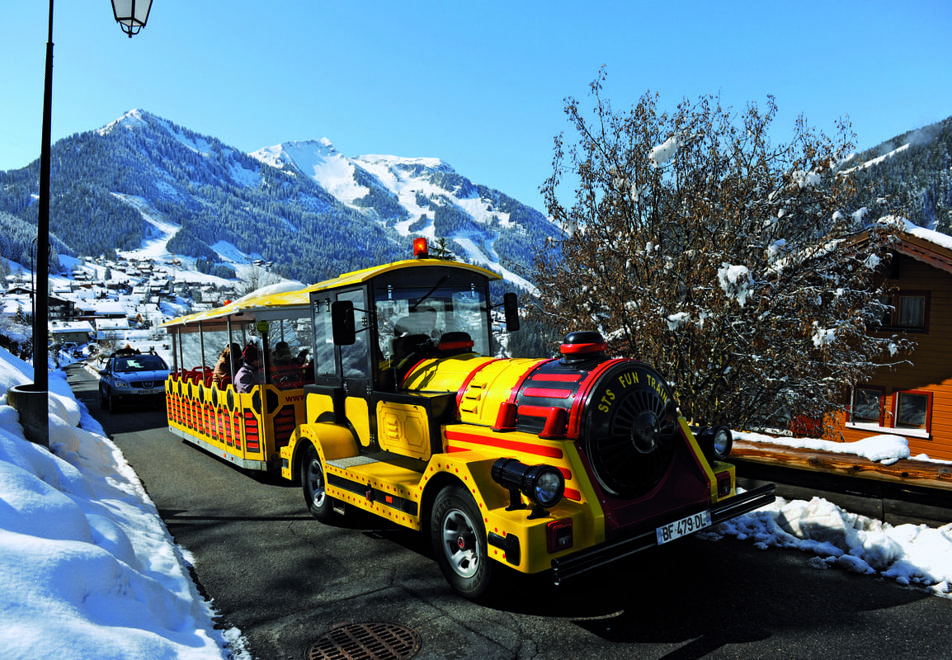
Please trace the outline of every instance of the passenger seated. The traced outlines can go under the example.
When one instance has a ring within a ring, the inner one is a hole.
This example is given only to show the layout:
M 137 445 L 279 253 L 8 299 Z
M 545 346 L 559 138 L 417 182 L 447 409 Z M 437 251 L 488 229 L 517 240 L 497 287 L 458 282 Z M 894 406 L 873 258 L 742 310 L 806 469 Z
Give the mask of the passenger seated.
M 236 374 L 234 380 L 234 387 L 236 392 L 243 393 L 250 392 L 254 386 L 258 384 L 258 375 L 259 353 L 257 348 L 253 343 L 249 343 L 245 348 L 242 354 L 243 363 L 242 366 Z
M 234 342 L 224 348 L 214 368 L 212 375 L 212 383 L 217 385 L 222 389 L 226 384 L 224 381 L 225 377 L 230 382 L 234 374 L 236 374 L 241 367 L 242 362 L 241 357 L 241 346 Z

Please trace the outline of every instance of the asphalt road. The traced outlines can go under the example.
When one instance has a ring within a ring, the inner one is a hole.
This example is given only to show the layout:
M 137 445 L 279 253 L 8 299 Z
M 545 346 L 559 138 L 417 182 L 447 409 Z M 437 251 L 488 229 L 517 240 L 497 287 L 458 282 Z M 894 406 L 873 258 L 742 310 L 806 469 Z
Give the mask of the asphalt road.
M 414 534 L 380 524 L 373 518 L 357 517 L 340 526 L 323 525 L 306 514 L 300 490 L 277 479 L 245 473 L 168 433 L 162 409 L 137 408 L 110 414 L 99 409 L 95 377 L 74 368 L 69 379 L 77 398 L 84 402 L 135 468 L 174 538 L 194 559 L 196 580 L 219 613 L 222 626 L 240 628 L 250 652 L 258 659 L 304 658 L 321 637 L 340 624 L 398 623 L 418 632 L 420 647 L 414 658 L 813 658 L 949 658 L 952 602 L 881 579 L 810 567 L 810 556 L 795 551 L 761 550 L 732 538 L 714 543 L 691 537 L 554 588 L 543 578 L 510 577 L 505 597 L 489 605 L 475 605 L 452 594 L 421 540 Z

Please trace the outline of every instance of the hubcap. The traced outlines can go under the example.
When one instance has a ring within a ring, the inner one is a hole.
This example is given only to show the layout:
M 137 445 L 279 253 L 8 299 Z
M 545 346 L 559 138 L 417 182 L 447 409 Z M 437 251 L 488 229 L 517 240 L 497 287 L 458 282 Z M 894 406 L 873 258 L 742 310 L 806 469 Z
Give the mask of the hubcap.
M 325 491 L 323 475 L 319 461 L 316 457 L 309 462 L 307 480 L 309 493 L 312 501 L 315 505 L 320 506 L 324 503 Z
M 479 567 L 479 556 L 474 525 L 465 513 L 457 509 L 453 509 L 444 516 L 442 528 L 443 546 L 445 555 L 454 571 L 462 577 L 467 578 L 472 577 L 477 571 Z

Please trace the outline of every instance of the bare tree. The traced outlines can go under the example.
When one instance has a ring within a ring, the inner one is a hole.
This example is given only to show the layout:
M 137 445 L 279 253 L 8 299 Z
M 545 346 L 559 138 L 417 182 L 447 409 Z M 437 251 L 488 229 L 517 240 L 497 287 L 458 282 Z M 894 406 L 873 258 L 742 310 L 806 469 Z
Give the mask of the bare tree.
M 281 282 L 281 278 L 268 270 L 256 265 L 253 265 L 247 269 L 237 285 L 235 289 L 237 297 L 242 297 L 254 292 L 263 287 Z
M 838 173 L 835 165 L 853 149 L 850 124 L 839 121 L 835 140 L 815 131 L 800 117 L 789 145 L 772 146 L 767 135 L 777 107 L 770 96 L 763 111 L 753 104 L 737 116 L 710 96 L 680 103 L 673 113 L 659 112 L 657 96 L 647 93 L 629 111 L 616 114 L 602 97 L 605 71 L 590 85 L 595 109 L 589 120 L 575 99 L 567 99 L 565 111 L 578 137 L 567 149 L 564 135 L 556 137 L 553 172 L 542 188 L 549 214 L 566 229 L 557 250 L 540 251 L 536 261 L 536 281 L 541 291 L 538 310 L 544 321 L 563 330 L 587 328 L 601 330 L 614 354 L 641 358 L 667 373 L 687 417 L 708 423 L 730 423 L 736 427 L 785 423 L 798 414 L 817 418 L 842 406 L 844 390 L 908 347 L 902 340 L 874 333 L 885 311 L 880 284 L 893 233 L 888 223 L 871 223 L 861 246 L 854 240 L 865 215 L 845 208 L 855 194 L 850 176 Z M 563 180 L 575 187 L 570 203 L 562 200 Z

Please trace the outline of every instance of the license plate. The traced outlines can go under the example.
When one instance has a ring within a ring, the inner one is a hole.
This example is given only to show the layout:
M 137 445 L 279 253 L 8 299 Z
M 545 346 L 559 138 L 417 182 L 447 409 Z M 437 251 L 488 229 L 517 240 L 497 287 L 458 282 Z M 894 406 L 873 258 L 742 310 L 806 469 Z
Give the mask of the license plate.
M 666 543 L 690 534 L 707 527 L 711 526 L 711 516 L 709 511 L 703 511 L 692 515 L 660 527 L 656 528 L 657 540 L 658 545 Z

